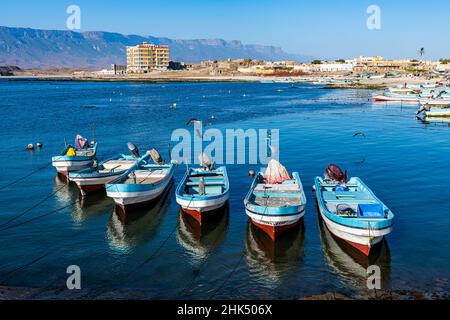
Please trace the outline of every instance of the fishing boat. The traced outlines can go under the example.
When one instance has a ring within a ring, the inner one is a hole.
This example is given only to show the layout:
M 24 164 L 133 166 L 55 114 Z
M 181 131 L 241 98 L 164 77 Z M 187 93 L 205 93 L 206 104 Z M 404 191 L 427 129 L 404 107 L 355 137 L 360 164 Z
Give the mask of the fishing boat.
M 446 107 L 450 105 L 450 98 L 433 98 L 429 99 L 421 99 L 420 98 L 419 103 L 424 105 L 428 105 L 431 107 Z
M 299 223 L 305 212 L 306 199 L 302 184 L 298 172 L 293 172 L 291 176 L 283 166 L 276 159 L 271 159 L 264 174 L 260 171 L 255 177 L 248 193 L 244 201 L 246 213 L 251 220 L 253 224 L 265 231 L 273 240 L 285 231 L 293 227 Z
M 120 154 L 101 162 L 97 165 L 93 167 L 71 172 L 68 174 L 69 180 L 75 182 L 79 188 L 82 195 L 84 196 L 89 193 L 104 189 L 104 185 L 115 180 L 133 166 L 139 160 L 139 149 L 133 144 L 128 142 L 128 147 L 131 152 L 131 155 Z
M 76 171 L 84 168 L 91 167 L 94 163 L 97 151 L 97 143 L 95 142 L 90 145 L 86 140 L 87 140 L 78 135 L 74 146 L 70 145 L 67 145 L 60 155 L 52 157 L 52 165 L 57 171 L 60 174 L 67 176 L 69 171 Z M 79 137 L 83 138 L 84 144 L 80 145 L 78 141 L 79 141 Z
M 200 158 L 201 168 L 189 168 L 186 172 L 183 178 L 176 189 L 176 201 L 181 207 L 183 211 L 189 214 L 193 217 L 200 223 L 210 215 L 224 207 L 229 197 L 229 184 L 226 167 L 222 166 L 215 169 L 211 160 L 205 155 L 201 153 Z
M 347 182 L 347 173 L 342 173 L 339 167 L 332 164 L 326 168 L 325 178 L 317 177 L 315 179 L 314 189 L 321 217 L 332 234 L 342 239 L 366 255 L 369 255 L 372 247 L 381 242 L 384 236 L 388 234 L 392 231 L 394 214 L 385 206 L 363 182 L 359 177 L 351 177 Z
M 149 203 L 157 199 L 167 188 L 172 180 L 175 167 L 175 163 L 171 161 L 169 164 L 165 164 L 157 151 L 152 149 L 142 157 L 129 169 L 115 180 L 105 185 L 107 196 L 113 199 L 116 205 L 120 207 L 125 214 L 129 210 Z M 151 164 L 147 163 L 151 153 L 155 163 Z
M 420 94 L 414 94 L 410 93 L 402 94 L 396 93 L 386 92 L 381 95 L 375 95 L 372 97 L 375 102 L 394 102 L 413 103 L 417 103 L 422 99 L 429 99 L 433 97 L 433 93 L 429 92 L 425 92 Z
M 432 108 L 428 110 L 427 109 L 424 113 L 427 118 L 430 117 L 450 117 L 450 108 L 448 105 L 447 107 L 439 108 Z

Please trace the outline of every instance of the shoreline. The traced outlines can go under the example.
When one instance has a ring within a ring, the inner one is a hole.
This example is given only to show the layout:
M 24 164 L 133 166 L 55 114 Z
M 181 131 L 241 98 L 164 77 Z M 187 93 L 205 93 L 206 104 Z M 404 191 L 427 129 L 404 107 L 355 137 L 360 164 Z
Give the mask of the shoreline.
M 65 288 L 42 288 L 26 287 L 0 286 L 0 300 L 95 300 L 99 299 L 102 300 L 106 299 L 125 300 L 129 299 L 136 300 L 151 300 L 149 293 L 145 288 L 138 289 L 128 288 L 114 289 L 110 290 L 106 289 L 99 292 L 99 289 L 91 289 L 69 290 Z M 450 298 L 447 293 L 443 293 L 439 294 L 415 290 L 395 289 L 397 290 L 376 290 L 372 293 L 365 293 L 352 296 L 342 293 L 333 291 L 300 297 L 296 299 L 300 301 L 315 300 L 373 300 L 441 300 Z
M 154 75 L 134 76 L 101 76 L 93 77 L 68 74 L 53 74 L 31 75 L 24 74 L 18 75 L 0 77 L 1 80 L 18 81 L 59 81 L 82 82 L 137 82 L 150 83 L 173 82 L 191 82 L 195 83 L 206 82 L 266 82 L 275 81 L 275 83 L 291 84 L 294 85 L 300 83 L 313 83 L 325 77 L 322 75 L 314 75 L 291 77 L 259 76 L 249 76 L 245 75 L 231 76 L 204 76 L 182 75 L 166 75 L 160 74 Z M 399 78 L 361 79 L 356 83 L 332 84 L 323 84 L 324 89 L 353 89 L 384 90 L 390 87 L 402 85 L 406 83 L 415 84 L 422 84 L 439 81 L 435 79 L 430 80 L 424 77 L 417 77 L 413 78 L 404 76 Z M 341 80 L 356 80 L 351 77 L 335 77 Z M 290 79 L 284 83 L 279 80 Z

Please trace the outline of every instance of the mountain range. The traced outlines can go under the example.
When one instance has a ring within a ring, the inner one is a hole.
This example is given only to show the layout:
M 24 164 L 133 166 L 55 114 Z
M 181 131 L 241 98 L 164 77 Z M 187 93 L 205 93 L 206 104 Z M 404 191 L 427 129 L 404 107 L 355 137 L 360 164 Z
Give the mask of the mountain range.
M 146 42 L 157 44 L 169 45 L 171 60 L 192 63 L 209 60 L 248 58 L 264 60 L 281 60 L 304 61 L 313 59 L 312 57 L 284 52 L 280 47 L 272 46 L 244 44 L 240 41 L 227 41 L 220 39 L 208 39 L 178 40 L 161 37 L 130 35 L 100 31 L 80 32 L 57 30 L 48 30 L 8 27 L 0 26 L 0 65 L 11 65 L 29 69 L 62 68 L 96 69 L 109 67 L 111 63 L 125 64 L 126 58 L 126 46 L 131 46 Z

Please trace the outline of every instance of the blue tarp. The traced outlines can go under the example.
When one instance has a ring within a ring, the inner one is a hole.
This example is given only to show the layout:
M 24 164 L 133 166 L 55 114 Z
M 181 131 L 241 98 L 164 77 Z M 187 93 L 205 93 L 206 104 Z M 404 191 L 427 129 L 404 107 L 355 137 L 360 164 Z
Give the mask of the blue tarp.
M 359 204 L 358 207 L 358 217 L 365 218 L 384 218 L 385 216 L 383 209 L 383 206 L 380 204 Z

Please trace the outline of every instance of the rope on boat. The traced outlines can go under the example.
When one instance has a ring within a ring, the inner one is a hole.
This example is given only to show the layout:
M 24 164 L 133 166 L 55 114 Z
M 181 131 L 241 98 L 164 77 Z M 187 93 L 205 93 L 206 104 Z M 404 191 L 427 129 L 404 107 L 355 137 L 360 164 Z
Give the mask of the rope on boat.
M 2 190 L 21 181 L 38 172 L 50 166 L 51 164 L 51 162 L 50 162 L 45 165 L 45 166 L 38 168 L 35 170 L 31 172 L 26 175 L 15 180 L 0 187 L 0 190 Z

